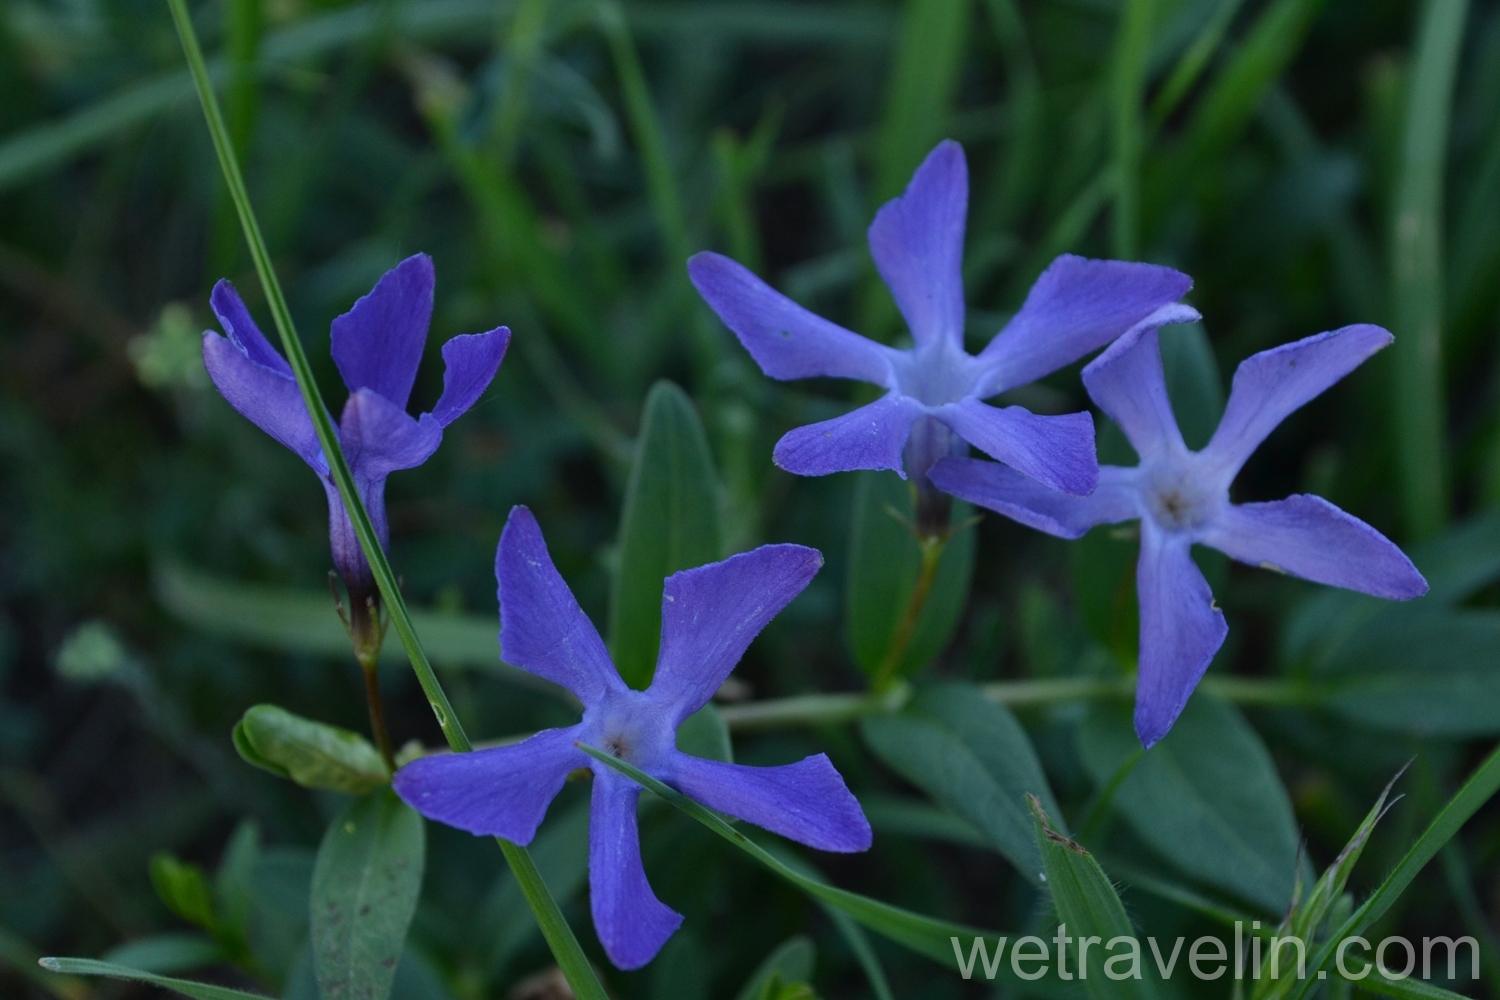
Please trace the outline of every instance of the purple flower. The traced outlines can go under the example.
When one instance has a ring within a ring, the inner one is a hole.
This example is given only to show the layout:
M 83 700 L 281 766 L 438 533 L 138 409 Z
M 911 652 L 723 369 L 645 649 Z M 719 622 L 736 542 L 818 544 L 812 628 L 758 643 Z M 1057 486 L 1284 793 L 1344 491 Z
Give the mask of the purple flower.
M 1077 496 L 1092 492 L 1098 477 L 1091 415 L 1038 416 L 1019 406 L 996 408 L 981 401 L 1039 378 L 1112 341 L 1136 323 L 1185 294 L 1192 284 L 1186 275 L 1162 266 L 1061 256 L 1037 279 L 1020 311 L 976 357 L 964 351 L 964 303 L 961 268 L 967 198 L 967 169 L 961 145 L 945 140 L 920 165 L 904 194 L 881 208 L 867 234 L 874 261 L 910 328 L 915 345 L 906 351 L 887 347 L 822 319 L 783 297 L 739 264 L 714 253 L 700 253 L 688 262 L 693 284 L 769 376 L 784 380 L 823 376 L 858 379 L 886 388 L 888 394 L 841 417 L 789 431 L 775 447 L 774 462 L 787 471 L 808 476 L 860 469 L 892 469 L 924 486 L 926 469 L 943 456 L 967 454 L 966 442 L 1043 484 Z
M 1140 612 L 1139 672 L 1134 726 L 1148 749 L 1168 732 L 1227 634 L 1227 625 L 1189 551 L 1193 543 L 1209 545 L 1242 562 L 1390 599 L 1405 600 L 1425 594 L 1428 585 L 1409 559 L 1378 531 L 1317 496 L 1299 495 L 1268 503 L 1231 504 L 1228 487 L 1252 452 L 1287 416 L 1334 384 L 1394 338 L 1384 329 L 1370 325 L 1352 325 L 1256 354 L 1239 365 L 1223 418 L 1208 446 L 1195 453 L 1185 446 L 1168 399 L 1155 321 L 1136 326 L 1083 370 L 1090 396 L 1120 427 L 1142 460 L 1136 468 L 1102 466 L 1097 491 L 1082 499 L 1046 489 L 1000 465 L 956 458 L 939 463 L 930 474 L 939 488 L 1061 538 L 1078 538 L 1095 525 L 1140 519 L 1141 551 L 1136 570 Z
M 581 723 L 568 728 L 546 730 L 517 744 L 471 753 L 423 757 L 405 766 L 394 778 L 397 794 L 428 818 L 475 833 L 527 844 L 571 771 L 587 767 L 593 772 L 589 867 L 592 912 L 598 936 L 613 964 L 627 970 L 650 962 L 683 918 L 656 899 L 642 868 L 636 814 L 640 786 L 581 752 L 576 742 L 609 751 L 707 806 L 818 849 L 851 853 L 869 848 L 872 833 L 860 806 L 823 753 L 780 767 L 751 767 L 698 759 L 675 749 L 677 726 L 709 701 L 761 629 L 807 585 L 823 563 L 818 551 L 797 545 L 767 545 L 719 562 L 674 574 L 665 580 L 660 654 L 654 679 L 647 691 L 632 690 L 621 680 L 600 637 L 553 566 L 535 519 L 525 507 L 516 507 L 501 537 L 496 560 L 502 625 L 500 638 L 504 659 L 573 691 L 585 707 Z
M 350 393 L 338 427 L 341 444 L 382 545 L 389 544 L 383 487 L 390 472 L 420 466 L 439 446 L 444 428 L 470 408 L 489 385 L 507 349 L 510 333 L 504 326 L 483 334 L 457 336 L 443 344 L 444 390 L 433 411 L 414 419 L 405 410 L 423 352 L 433 305 L 434 272 L 430 257 L 418 253 L 385 274 L 370 292 L 332 322 L 331 354 Z M 307 462 L 318 474 L 327 492 L 333 562 L 349 589 L 356 617 L 367 600 L 378 596 L 369 567 L 342 502 L 289 363 L 265 340 L 230 281 L 220 280 L 211 294 L 211 304 L 228 338 L 204 332 L 204 363 L 218 390 L 234 408 Z

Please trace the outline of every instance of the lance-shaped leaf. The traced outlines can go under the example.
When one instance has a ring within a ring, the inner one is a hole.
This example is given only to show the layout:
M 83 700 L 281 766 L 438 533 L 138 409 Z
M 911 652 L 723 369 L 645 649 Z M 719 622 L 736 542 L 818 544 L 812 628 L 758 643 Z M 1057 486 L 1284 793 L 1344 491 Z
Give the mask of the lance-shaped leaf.
M 718 560 L 721 555 L 717 484 L 708 440 L 694 404 L 680 388 L 668 381 L 659 381 L 648 394 L 634 462 L 627 487 L 619 537 L 619 566 L 611 602 L 609 648 L 620 675 L 632 688 L 645 689 L 654 675 L 660 637 L 663 582 L 669 574 Z
M 1059 922 L 1067 928 L 1068 936 L 1078 942 L 1091 936 L 1107 949 L 1113 939 L 1134 936 L 1132 926 L 1112 883 L 1093 856 L 1074 841 L 1055 830 L 1040 801 L 1034 796 L 1028 796 L 1027 801 L 1034 823 L 1034 832 Z M 1082 950 L 1085 960 L 1080 960 L 1074 973 L 1094 1000 L 1153 1000 L 1155 993 L 1148 979 L 1113 979 L 1106 976 L 1105 965 L 1110 953 L 1096 946 Z
M 379 753 L 370 742 L 358 733 L 303 718 L 274 705 L 262 704 L 250 708 L 235 727 L 232 734 L 235 747 L 246 762 L 297 783 L 305 787 L 360 795 L 389 783 L 390 775 Z
M 861 670 L 873 677 L 881 670 L 895 643 L 922 568 L 923 553 L 909 526 L 916 516 L 910 486 L 891 472 L 859 472 L 853 506 L 846 594 L 846 636 L 851 654 Z M 975 532 L 970 527 L 959 527 L 942 553 L 930 591 L 893 676 L 911 676 L 926 667 L 947 647 L 966 607 L 973 571 Z M 961 501 L 953 502 L 952 524 L 966 526 L 972 517 L 972 507 Z
M 1265 745 L 1236 708 L 1199 692 L 1190 701 L 1170 734 L 1144 755 L 1119 785 L 1112 804 L 1139 836 L 1180 871 L 1277 915 L 1284 913 L 1291 896 L 1298 848 L 1297 828 L 1289 800 Z M 1079 730 L 1078 753 L 1099 787 L 1107 787 L 1131 757 L 1141 752 L 1127 708 L 1115 705 L 1095 704 Z
M 1028 880 L 1038 883 L 1041 869 L 1032 822 L 1026 808 L 1026 795 L 1035 794 L 1054 815 L 1059 810 L 1027 734 L 1008 710 L 984 697 L 973 685 L 955 683 L 935 686 L 919 693 L 902 713 L 866 716 L 860 729 L 870 749 L 891 768 L 983 833 L 988 844 L 1011 861 Z
M 322 1000 L 384 1000 L 389 994 L 420 891 L 425 860 L 425 830 L 422 818 L 387 788 L 379 788 L 357 800 L 331 824 L 320 846 L 314 868 L 311 897 L 311 930 L 315 973 Z

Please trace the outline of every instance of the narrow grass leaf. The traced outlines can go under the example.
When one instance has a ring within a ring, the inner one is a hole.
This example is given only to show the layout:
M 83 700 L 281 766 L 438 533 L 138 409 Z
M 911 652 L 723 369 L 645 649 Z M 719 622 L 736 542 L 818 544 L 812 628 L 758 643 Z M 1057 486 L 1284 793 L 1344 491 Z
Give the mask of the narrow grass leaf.
M 1449 520 L 1446 401 L 1442 337 L 1445 301 L 1443 267 L 1443 182 L 1447 159 L 1453 90 L 1468 5 L 1467 0 L 1428 0 L 1423 7 L 1406 104 L 1406 116 L 1396 185 L 1390 245 L 1393 305 L 1392 417 L 1404 526 L 1409 535 L 1420 539 L 1439 533 Z
M 199 983 L 160 975 L 104 961 L 76 958 L 42 958 L 39 963 L 46 971 L 68 975 L 102 977 L 151 984 L 197 1000 L 265 1000 L 263 995 L 211 984 Z

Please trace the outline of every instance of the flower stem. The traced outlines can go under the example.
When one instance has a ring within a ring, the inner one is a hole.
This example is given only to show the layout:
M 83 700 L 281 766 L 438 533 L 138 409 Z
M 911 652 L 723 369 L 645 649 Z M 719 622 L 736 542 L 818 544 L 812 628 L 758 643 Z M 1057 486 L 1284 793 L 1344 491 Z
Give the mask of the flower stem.
M 889 692 L 897 680 L 899 671 L 932 588 L 940 560 L 948 539 L 947 533 L 919 535 L 922 562 L 918 578 L 887 653 L 877 669 L 871 688 L 877 695 Z
M 252 206 L 185 0 L 167 0 L 224 178 L 241 223 L 251 255 L 285 351 L 336 484 L 387 611 L 450 748 L 462 753 L 472 747 L 417 637 L 398 582 L 353 479 L 352 474 L 296 330 Z M 532 909 L 542 933 L 578 1000 L 609 1000 L 607 994 L 524 848 L 501 840 L 500 845 Z
M 844 723 L 872 714 L 897 711 L 907 703 L 911 689 L 899 681 L 880 697 L 862 694 L 816 694 L 720 706 L 719 713 L 730 729 L 738 732 L 796 726 L 813 726 Z M 984 697 L 1004 706 L 1031 706 L 1110 698 L 1128 698 L 1137 683 L 1133 675 L 1106 677 L 1071 677 L 1002 681 L 979 685 Z M 1321 703 L 1326 695 L 1322 688 L 1301 680 L 1250 678 L 1209 675 L 1200 682 L 1200 690 L 1240 705 L 1271 706 L 1312 706 Z

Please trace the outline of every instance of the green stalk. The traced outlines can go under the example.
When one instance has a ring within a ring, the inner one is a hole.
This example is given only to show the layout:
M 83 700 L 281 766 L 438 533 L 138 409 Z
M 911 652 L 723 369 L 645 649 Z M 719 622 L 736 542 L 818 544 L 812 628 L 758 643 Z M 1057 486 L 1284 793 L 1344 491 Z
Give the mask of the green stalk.
M 1427 0 L 1420 24 L 1409 93 L 1392 225 L 1393 330 L 1394 430 L 1401 489 L 1402 511 L 1407 532 L 1416 540 L 1437 534 L 1448 521 L 1449 499 L 1446 454 L 1446 409 L 1442 353 L 1442 331 L 1445 300 L 1443 277 L 1443 177 L 1445 171 L 1453 88 L 1468 0 Z
M 1144 139 L 1143 107 L 1154 7 L 1154 0 L 1127 0 L 1121 14 L 1110 86 L 1112 111 L 1113 163 L 1115 186 L 1115 208 L 1113 222 L 1113 254 L 1118 258 L 1131 261 L 1138 256 L 1140 236 L 1140 176 Z
M 222 171 L 246 237 L 249 250 L 279 334 L 339 492 L 396 631 L 448 743 L 456 753 L 473 749 L 418 639 L 397 580 L 354 483 L 350 469 L 297 333 L 252 207 L 185 0 L 168 0 Z M 501 840 L 501 847 L 567 980 L 580 1000 L 607 1000 L 607 995 L 524 848 Z

